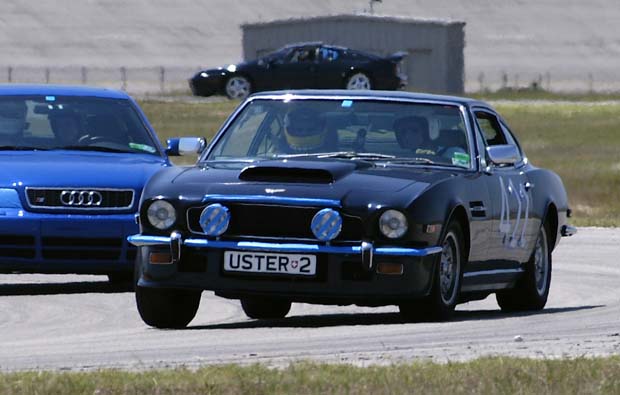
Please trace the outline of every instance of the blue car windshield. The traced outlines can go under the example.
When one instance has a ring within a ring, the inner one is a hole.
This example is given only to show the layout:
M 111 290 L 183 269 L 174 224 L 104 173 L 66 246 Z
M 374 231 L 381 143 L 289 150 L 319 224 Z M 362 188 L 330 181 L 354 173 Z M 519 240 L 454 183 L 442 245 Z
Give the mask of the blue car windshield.
M 398 165 L 419 164 L 432 164 L 468 168 L 472 167 L 470 143 L 462 112 L 457 104 L 428 103 L 359 99 L 291 99 L 285 97 L 281 100 L 255 99 L 245 106 L 217 139 L 205 160 L 210 161 L 224 161 L 314 157 L 325 158 L 381 161 Z
M 57 149 L 106 151 L 111 152 L 143 153 L 159 155 L 157 145 L 131 102 L 125 99 L 67 96 L 40 96 L 0 96 L 0 150 L 53 150 Z

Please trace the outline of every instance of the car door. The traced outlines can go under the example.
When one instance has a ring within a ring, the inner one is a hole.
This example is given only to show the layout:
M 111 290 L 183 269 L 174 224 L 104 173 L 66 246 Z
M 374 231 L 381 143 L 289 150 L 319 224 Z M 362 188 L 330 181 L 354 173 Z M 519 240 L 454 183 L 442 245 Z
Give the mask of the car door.
M 487 147 L 498 146 L 514 146 L 518 154 L 515 163 L 495 164 L 486 159 L 486 182 L 491 198 L 491 226 L 488 250 L 488 259 L 489 269 L 504 270 L 508 272 L 512 270 L 518 271 L 521 263 L 528 260 L 533 245 L 532 234 L 532 185 L 529 181 L 525 169 L 526 164 L 520 148 L 504 122 L 491 109 L 479 108 L 474 110 L 477 125 Z
M 274 89 L 302 89 L 313 88 L 315 84 L 316 72 L 317 46 L 306 46 L 293 49 L 283 61 L 270 64 L 271 84 Z
M 315 76 L 315 87 L 319 89 L 339 89 L 343 87 L 344 79 L 346 72 L 343 56 L 343 52 L 341 49 L 332 47 L 320 47 L 318 53 L 318 57 Z

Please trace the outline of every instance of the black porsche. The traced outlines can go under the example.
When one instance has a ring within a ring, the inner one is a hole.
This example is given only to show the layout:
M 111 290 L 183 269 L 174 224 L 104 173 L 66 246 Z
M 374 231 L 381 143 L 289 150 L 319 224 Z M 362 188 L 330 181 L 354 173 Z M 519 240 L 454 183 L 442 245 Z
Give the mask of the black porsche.
M 216 94 L 224 94 L 232 99 L 243 99 L 251 93 L 268 90 L 289 89 L 373 89 L 396 90 L 406 85 L 406 76 L 400 72 L 400 63 L 406 53 L 397 53 L 385 58 L 351 49 L 319 43 L 301 43 L 287 46 L 256 60 L 214 69 L 200 71 L 188 81 L 194 96 L 210 96 Z
M 407 319 L 447 320 L 458 303 L 483 298 L 494 292 L 500 307 L 506 311 L 542 309 L 546 304 L 552 273 L 551 253 L 561 238 L 577 231 L 566 222 L 570 212 L 563 183 L 555 173 L 531 165 L 504 119 L 484 102 L 463 98 L 400 92 L 342 91 L 275 92 L 252 95 L 234 112 L 193 167 L 161 169 L 144 188 L 139 216 L 141 232 L 128 240 L 140 248 L 136 267 L 136 304 L 144 322 L 155 327 L 185 327 L 196 315 L 202 290 L 211 290 L 221 297 L 239 299 L 247 316 L 260 319 L 285 317 L 293 302 L 374 306 L 396 304 Z M 168 150 L 175 152 L 202 146 L 191 139 L 172 139 Z

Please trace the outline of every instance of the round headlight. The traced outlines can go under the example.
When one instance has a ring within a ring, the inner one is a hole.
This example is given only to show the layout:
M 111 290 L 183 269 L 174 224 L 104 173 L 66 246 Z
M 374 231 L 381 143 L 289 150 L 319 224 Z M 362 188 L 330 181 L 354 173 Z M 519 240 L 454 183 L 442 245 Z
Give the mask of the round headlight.
M 382 233 L 387 237 L 393 239 L 399 238 L 403 236 L 407 231 L 408 227 L 408 223 L 406 218 L 404 214 L 399 211 L 395 210 L 386 210 L 381 216 L 379 220 L 379 226 Z
M 163 230 L 168 228 L 172 226 L 176 220 L 176 212 L 173 206 L 168 202 L 164 200 L 155 200 L 149 207 L 147 211 L 147 218 L 151 225 L 158 229 Z

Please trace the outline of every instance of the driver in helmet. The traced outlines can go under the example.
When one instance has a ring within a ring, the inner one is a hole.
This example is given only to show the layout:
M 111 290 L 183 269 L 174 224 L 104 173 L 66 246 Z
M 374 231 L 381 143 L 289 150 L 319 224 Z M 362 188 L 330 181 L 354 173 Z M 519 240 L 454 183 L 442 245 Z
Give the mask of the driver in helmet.
M 322 152 L 326 151 L 326 129 L 323 120 L 318 112 L 312 109 L 306 108 L 299 108 L 291 110 L 287 113 L 284 119 L 284 135 L 282 151 L 288 154 L 316 152 Z
M 23 137 L 23 132 L 28 125 L 26 121 L 27 108 L 26 103 L 22 100 L 4 100 L 0 101 L 0 145 L 16 145 L 21 137 Z
M 67 146 L 78 145 L 79 139 L 82 135 L 80 128 L 80 123 L 74 114 L 66 113 L 58 113 L 56 114 L 50 114 L 49 121 L 57 141 L 60 146 Z

